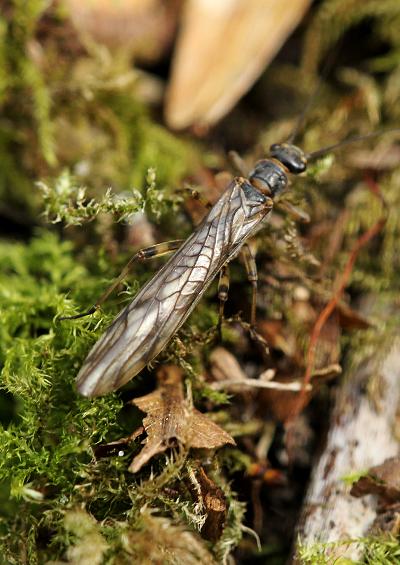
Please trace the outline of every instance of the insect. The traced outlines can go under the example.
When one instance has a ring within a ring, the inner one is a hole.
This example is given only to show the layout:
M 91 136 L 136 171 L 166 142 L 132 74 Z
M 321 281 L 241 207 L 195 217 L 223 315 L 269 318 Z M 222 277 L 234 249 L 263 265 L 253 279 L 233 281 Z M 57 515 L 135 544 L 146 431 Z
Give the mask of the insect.
M 90 397 L 102 395 L 117 389 L 129 381 L 159 354 L 188 317 L 217 274 L 221 272 L 219 296 L 222 301 L 226 300 L 227 291 L 224 273 L 227 264 L 237 255 L 248 238 L 259 229 L 272 210 L 275 197 L 287 187 L 290 174 L 297 175 L 305 171 L 309 161 L 346 144 L 376 136 L 383 132 L 375 132 L 365 136 L 356 136 L 306 155 L 300 148 L 290 143 L 273 144 L 270 148 L 270 156 L 257 162 L 247 178 L 235 177 L 192 234 L 185 242 L 177 241 L 156 245 L 138 252 L 130 261 L 113 285 L 88 312 L 68 318 L 77 318 L 93 313 L 124 277 L 134 261 L 178 249 L 163 267 L 139 292 L 130 304 L 125 307 L 90 351 L 77 377 L 77 387 L 81 394 Z M 246 262 L 249 278 L 253 285 L 251 324 L 255 322 L 255 289 L 257 278 L 255 264 L 248 252 Z

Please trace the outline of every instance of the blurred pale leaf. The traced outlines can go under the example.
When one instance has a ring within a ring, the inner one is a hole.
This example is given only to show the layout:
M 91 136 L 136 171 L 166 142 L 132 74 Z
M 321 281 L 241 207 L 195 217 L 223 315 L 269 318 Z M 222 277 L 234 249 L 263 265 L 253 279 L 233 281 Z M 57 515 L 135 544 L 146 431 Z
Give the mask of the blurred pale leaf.
M 161 55 L 172 40 L 182 0 L 64 0 L 74 26 L 83 38 L 105 45 L 112 50 L 122 50 L 135 57 L 147 61 L 153 61 Z
M 165 114 L 167 123 L 172 127 L 178 129 L 193 125 L 211 125 L 225 115 L 251 86 L 262 72 L 300 21 L 311 3 L 311 0 L 292 0 L 288 2 L 280 0 L 187 0 L 173 62 L 172 74 L 168 90 Z

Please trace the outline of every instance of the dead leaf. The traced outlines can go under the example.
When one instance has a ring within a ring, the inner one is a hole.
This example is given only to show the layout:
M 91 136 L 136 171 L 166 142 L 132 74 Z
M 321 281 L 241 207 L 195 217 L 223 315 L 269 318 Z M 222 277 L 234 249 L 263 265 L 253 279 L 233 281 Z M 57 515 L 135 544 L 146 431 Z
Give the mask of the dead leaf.
M 235 444 L 233 438 L 205 415 L 196 410 L 184 396 L 182 380 L 183 376 L 182 370 L 176 366 L 171 365 L 162 367 L 157 373 L 158 383 L 157 390 L 145 396 L 137 398 L 131 402 L 148 415 L 143 419 L 143 425 L 148 436 L 142 450 L 133 460 L 129 468 L 132 473 L 136 472 L 155 455 L 178 443 L 187 447 L 212 449 L 227 444 Z
M 373 494 L 378 495 L 379 504 L 377 508 L 377 515 L 370 529 L 370 533 L 374 534 L 378 534 L 383 531 L 388 532 L 395 536 L 399 535 L 400 529 L 400 457 L 394 457 L 385 460 L 383 464 L 370 468 L 367 475 L 362 477 L 351 486 L 350 494 L 357 497 Z
M 371 535 L 378 535 L 382 532 L 387 532 L 394 536 L 399 536 L 400 532 L 400 503 L 396 503 L 384 507 L 384 510 L 378 513 L 378 514 L 371 526 L 370 531 Z
M 400 458 L 394 457 L 386 460 L 383 464 L 370 468 L 367 475 L 362 477 L 356 482 L 353 485 L 350 492 L 354 497 L 360 497 L 369 494 L 376 494 L 382 502 L 395 502 L 400 501 Z
M 339 316 L 339 323 L 342 328 L 347 330 L 358 329 L 367 329 L 371 327 L 372 323 L 364 316 L 343 302 L 339 302 L 336 308 Z
M 291 357 L 295 356 L 296 348 L 295 337 L 292 335 L 284 335 L 284 326 L 282 320 L 262 320 L 257 323 L 257 328 L 260 333 L 266 340 L 270 347 L 281 350 L 286 356 Z
M 280 48 L 288 36 L 299 23 L 310 4 L 310 0 L 292 0 L 289 8 L 283 6 L 281 0 L 201 0 L 189 0 L 186 4 L 173 62 L 172 75 L 168 90 L 165 114 L 167 123 L 174 128 L 180 129 L 192 125 L 203 126 L 212 125 L 228 112 L 255 81 Z
M 284 472 L 276 468 L 273 468 L 270 463 L 266 460 L 252 463 L 247 470 L 247 475 L 253 479 L 261 479 L 263 483 L 267 484 L 269 486 L 282 486 L 287 484 L 287 477 Z
M 209 359 L 211 367 L 211 372 L 213 377 L 216 381 L 231 380 L 232 382 L 245 380 L 247 376 L 242 369 L 236 358 L 229 351 L 222 347 L 216 347 L 211 353 Z

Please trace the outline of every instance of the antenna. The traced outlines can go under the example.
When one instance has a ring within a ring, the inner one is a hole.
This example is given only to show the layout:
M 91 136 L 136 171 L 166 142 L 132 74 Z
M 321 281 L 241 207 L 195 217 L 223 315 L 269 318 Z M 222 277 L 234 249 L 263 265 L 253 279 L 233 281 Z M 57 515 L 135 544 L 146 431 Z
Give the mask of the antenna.
M 341 39 L 337 44 L 334 52 L 331 52 L 330 56 L 326 59 L 321 73 L 319 76 L 318 82 L 313 92 L 309 98 L 304 108 L 301 113 L 298 117 L 294 128 L 292 132 L 286 141 L 286 143 L 293 144 L 293 143 L 303 126 L 304 126 L 305 118 L 311 108 L 315 102 L 322 88 L 323 83 L 332 67 L 337 57 L 340 47 Z
M 328 146 L 307 154 L 305 156 L 307 160 L 313 160 L 344 146 L 361 141 L 379 136 L 388 133 L 400 133 L 400 128 L 392 128 L 394 129 L 379 130 L 363 135 L 358 135 L 352 136 L 339 142 L 332 145 Z
M 322 87 L 323 78 L 324 77 L 320 76 L 318 83 L 312 94 L 309 98 L 307 103 L 303 109 L 300 115 L 298 116 L 296 124 L 292 132 L 288 138 L 287 137 L 286 143 L 293 144 L 300 131 L 304 125 L 306 116 L 313 105 L 317 97 L 320 92 Z

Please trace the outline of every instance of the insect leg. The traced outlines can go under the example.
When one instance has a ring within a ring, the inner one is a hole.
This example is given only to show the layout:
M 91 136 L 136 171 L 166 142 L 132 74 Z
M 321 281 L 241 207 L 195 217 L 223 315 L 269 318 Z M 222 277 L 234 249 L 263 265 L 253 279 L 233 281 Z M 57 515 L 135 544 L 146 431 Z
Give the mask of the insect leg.
M 100 297 L 92 307 L 84 313 L 66 317 L 60 317 L 59 320 L 63 320 L 78 319 L 92 314 L 103 304 L 116 288 L 127 276 L 133 264 L 137 261 L 142 261 L 154 257 L 158 257 L 176 250 L 182 245 L 183 240 L 173 240 L 171 241 L 165 242 L 147 247 L 140 250 L 132 256 L 119 275 L 110 286 Z
M 248 244 L 245 243 L 242 248 L 241 251 L 247 273 L 248 279 L 252 286 L 252 295 L 250 319 L 250 324 L 242 321 L 240 323 L 243 328 L 248 331 L 251 338 L 260 345 L 265 355 L 269 356 L 269 349 L 266 340 L 256 331 L 256 313 L 257 293 L 258 279 L 257 268 L 254 256 Z
M 221 269 L 220 273 L 218 287 L 219 309 L 218 332 L 219 338 L 222 342 L 222 324 L 224 317 L 224 307 L 228 297 L 229 287 L 229 268 L 227 264 Z
M 228 156 L 231 163 L 238 173 L 244 177 L 248 177 L 249 171 L 248 167 L 247 166 L 242 158 L 237 152 L 232 150 L 233 151 L 229 151 Z
M 187 186 L 182 188 L 177 192 L 188 192 L 191 198 L 201 203 L 206 209 L 209 209 L 214 205 L 204 198 L 198 190 L 189 186 Z
M 241 251 L 249 282 L 252 286 L 251 312 L 250 313 L 250 324 L 253 328 L 256 323 L 256 313 L 257 291 L 258 278 L 256 262 L 254 257 L 248 244 L 244 244 Z
M 282 209 L 290 215 L 295 221 L 299 221 L 303 223 L 310 223 L 310 217 L 308 213 L 296 206 L 286 201 L 281 201 L 276 204 L 278 208 Z

